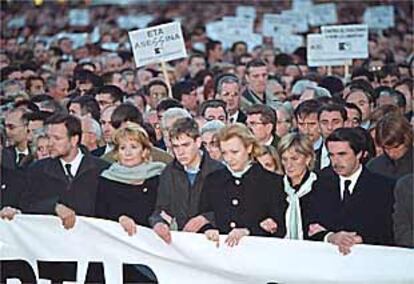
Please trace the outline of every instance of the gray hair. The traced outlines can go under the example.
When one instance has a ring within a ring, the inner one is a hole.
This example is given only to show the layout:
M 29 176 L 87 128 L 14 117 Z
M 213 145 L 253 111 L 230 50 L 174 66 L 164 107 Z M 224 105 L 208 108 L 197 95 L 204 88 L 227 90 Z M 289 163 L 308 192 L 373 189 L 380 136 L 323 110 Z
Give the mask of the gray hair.
M 10 86 L 17 85 L 19 89 L 17 92 L 21 91 L 25 91 L 25 86 L 20 81 L 13 79 L 8 79 L 10 80 L 6 80 L 0 83 L 0 92 L 4 94 L 6 96 L 10 95 L 14 95 L 17 93 L 6 93 L 8 87 L 9 88 Z
M 323 97 L 332 97 L 329 91 L 325 88 L 317 86 L 309 86 L 305 88 L 308 89 L 315 91 L 314 92 L 315 99 Z
M 293 122 L 294 118 L 294 110 L 292 104 L 289 102 L 272 101 L 269 105 L 272 108 L 276 111 L 281 111 L 287 114 L 288 117 L 291 122 Z
M 94 119 L 90 117 L 84 117 L 80 120 L 85 123 L 90 123 L 91 129 L 92 127 L 91 131 L 96 135 L 96 139 L 99 140 L 101 139 L 102 135 L 102 130 L 100 124 Z
M 318 83 L 305 79 L 301 80 L 299 80 L 293 85 L 291 93 L 293 94 L 291 95 L 300 95 L 309 87 L 316 87 Z
M 222 121 L 216 120 L 211 120 L 213 121 L 208 121 L 208 122 L 204 124 L 200 131 L 202 136 L 204 133 L 211 132 L 218 132 L 218 131 L 226 126 Z
M 161 121 L 161 128 L 164 129 L 166 128 L 167 121 L 171 120 L 175 120 L 181 118 L 191 118 L 191 114 L 185 109 L 181 108 L 170 108 L 163 113 Z

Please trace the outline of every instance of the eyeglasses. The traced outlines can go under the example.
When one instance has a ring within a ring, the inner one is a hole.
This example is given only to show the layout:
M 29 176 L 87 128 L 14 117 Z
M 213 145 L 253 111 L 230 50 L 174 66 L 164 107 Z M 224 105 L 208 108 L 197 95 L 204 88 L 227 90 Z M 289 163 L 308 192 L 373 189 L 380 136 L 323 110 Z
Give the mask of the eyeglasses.
M 27 125 L 23 124 L 18 125 L 10 124 L 5 124 L 5 128 L 11 130 L 13 130 L 19 127 L 23 127 Z

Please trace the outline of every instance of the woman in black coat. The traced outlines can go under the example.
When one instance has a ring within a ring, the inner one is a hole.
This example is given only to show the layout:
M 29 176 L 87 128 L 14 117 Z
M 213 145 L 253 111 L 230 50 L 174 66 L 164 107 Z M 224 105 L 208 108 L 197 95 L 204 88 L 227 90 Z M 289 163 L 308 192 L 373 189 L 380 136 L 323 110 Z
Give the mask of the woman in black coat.
M 285 233 L 284 215 L 286 203 L 283 197 L 282 177 L 267 171 L 258 163 L 253 160 L 260 154 L 260 147 L 253 135 L 246 126 L 239 124 L 233 124 L 222 129 L 217 136 L 226 166 L 227 167 L 210 174 L 207 178 L 202 193 L 200 208 L 203 216 L 210 222 L 205 233 L 208 239 L 218 242 L 219 233 L 229 234 L 225 242 L 230 246 L 237 245 L 241 238 L 248 235 L 261 236 L 272 236 L 283 237 Z
M 96 203 L 96 217 L 118 221 L 130 236 L 136 233 L 136 224 L 148 226 L 148 218 L 154 210 L 156 201 L 159 176 L 166 165 L 162 163 L 149 161 L 149 154 L 151 149 L 151 145 L 145 131 L 137 124 L 129 123 L 115 132 L 114 137 L 115 152 L 119 160 L 102 173 L 99 182 Z

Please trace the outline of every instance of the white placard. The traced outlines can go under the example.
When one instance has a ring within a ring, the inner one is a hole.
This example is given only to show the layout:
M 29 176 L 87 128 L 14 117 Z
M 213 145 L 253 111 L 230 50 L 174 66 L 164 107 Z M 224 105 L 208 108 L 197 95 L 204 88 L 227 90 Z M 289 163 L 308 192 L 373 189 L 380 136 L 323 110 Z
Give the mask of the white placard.
M 15 17 L 8 21 L 7 24 L 7 28 L 10 29 L 18 29 L 24 27 L 26 24 L 26 18 L 25 16 L 21 16 L 19 17 Z
M 66 37 L 70 39 L 73 43 L 73 48 L 77 49 L 76 48 L 84 46 L 87 42 L 87 41 L 89 34 L 87 33 L 67 33 L 63 32 L 56 35 L 55 38 L 59 40 L 60 39 Z
M 365 10 L 364 15 L 364 23 L 366 23 L 370 29 L 378 29 L 380 30 L 390 28 L 395 26 L 394 7 L 395 6 L 390 5 L 388 6 L 381 6 L 369 7 Z
M 299 35 L 287 34 L 278 34 L 277 36 L 273 37 L 273 42 L 274 46 L 280 48 L 282 52 L 288 53 L 292 53 L 298 48 L 302 46 L 304 46 L 304 40 L 303 36 Z
M 313 5 L 313 1 L 311 0 L 292 0 L 292 10 L 299 11 L 309 11 Z
M 308 19 L 307 15 L 302 12 L 290 10 L 286 11 L 283 11 L 281 16 L 285 21 L 287 23 L 291 25 L 292 25 L 293 32 L 298 33 L 304 33 L 308 31 L 309 29 Z
M 219 40 L 220 36 L 224 31 L 226 27 L 226 23 L 225 23 L 222 21 L 218 21 L 214 22 L 211 22 L 207 24 L 206 25 L 206 33 L 208 37 L 214 40 Z
M 273 37 L 278 35 L 279 34 L 289 34 L 293 33 L 293 26 L 288 23 L 284 21 L 284 19 L 281 15 L 277 14 L 264 14 L 263 19 L 263 28 L 262 33 L 264 36 Z
M 90 23 L 90 18 L 89 11 L 86 9 L 73 9 L 69 11 L 69 24 L 72 26 L 88 26 Z
M 309 11 L 308 16 L 309 24 L 312 26 L 319 26 L 329 24 L 333 24 L 337 23 L 337 17 L 336 4 L 334 3 L 327 3 L 325 4 L 320 4 L 312 6 L 311 10 Z
M 307 64 L 309 67 L 330 66 L 341 66 L 345 65 L 346 61 L 347 60 L 327 59 L 326 60 L 325 55 L 326 51 L 324 45 L 324 36 L 321 34 L 307 34 Z
M 136 67 L 139 67 L 154 63 L 165 62 L 181 58 L 187 57 L 187 54 L 180 24 L 176 22 L 173 22 L 144 29 L 128 32 L 133 52 L 136 65 Z
M 256 11 L 255 7 L 251 6 L 238 6 L 236 9 L 236 16 L 240 18 L 244 18 L 253 19 L 253 21 L 256 17 Z
M 154 18 L 153 16 L 144 14 L 143 15 L 139 15 L 135 16 L 133 15 L 121 16 L 117 18 L 117 23 L 120 28 L 128 30 L 130 29 L 139 28 L 143 28 L 147 27 L 148 23 L 150 23 Z
M 290 240 L 277 238 L 248 236 L 243 238 L 237 246 L 230 247 L 224 243 L 226 235 L 219 235 L 219 247 L 214 243 L 207 240 L 204 234 L 181 232 L 171 232 L 172 243 L 168 245 L 149 228 L 137 226 L 137 233 L 129 237 L 118 222 L 77 216 L 75 226 L 70 230 L 63 229 L 60 219 L 53 216 L 31 215 L 22 214 L 11 221 L 0 220 L 0 261 L 11 260 L 21 260 L 32 273 L 33 278 L 39 278 L 38 263 L 71 261 L 77 265 L 73 275 L 77 283 L 85 283 L 89 262 L 99 262 L 103 263 L 105 283 L 116 284 L 123 284 L 123 264 L 145 265 L 156 277 L 157 283 L 204 284 L 217 284 L 285 283 L 352 284 L 370 283 L 381 284 L 410 284 L 414 282 L 414 271 L 412 267 L 414 256 L 412 249 L 407 249 L 374 245 L 354 245 L 349 255 L 343 256 L 334 245 L 324 242 Z M 31 283 L 51 283 L 45 279 L 32 279 Z M 298 258 L 302 263 L 307 265 L 298 265 Z
M 368 29 L 367 25 L 345 25 L 325 26 L 321 27 L 321 31 L 324 38 L 325 54 L 325 59 L 357 59 L 368 58 Z
M 250 18 L 230 17 L 225 16 L 222 21 L 226 24 L 225 31 L 226 32 L 230 34 L 242 35 L 248 33 L 252 33 L 253 31 L 254 24 L 254 20 Z

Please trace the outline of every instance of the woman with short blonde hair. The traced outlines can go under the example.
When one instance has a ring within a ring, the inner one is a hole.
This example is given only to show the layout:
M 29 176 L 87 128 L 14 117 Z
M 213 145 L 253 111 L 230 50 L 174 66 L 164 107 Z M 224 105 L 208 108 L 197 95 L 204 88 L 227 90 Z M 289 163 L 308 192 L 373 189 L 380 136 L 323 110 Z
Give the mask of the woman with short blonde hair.
M 285 214 L 286 230 L 286 238 L 295 239 L 303 239 L 307 237 L 307 231 L 306 227 L 308 223 L 310 202 L 309 198 L 313 183 L 317 180 L 317 175 L 312 171 L 314 163 L 315 156 L 312 142 L 305 135 L 298 133 L 290 133 L 283 137 L 278 144 L 278 152 L 281 158 L 282 167 L 285 174 L 283 178 L 284 189 L 288 203 L 288 207 Z
M 114 143 L 117 162 L 113 163 L 109 168 L 102 172 L 99 181 L 96 203 L 96 216 L 104 219 L 117 220 L 128 234 L 132 235 L 136 233 L 136 224 L 149 226 L 148 219 L 155 207 L 159 177 L 165 166 L 164 163 L 151 161 L 150 155 L 151 145 L 148 136 L 143 128 L 137 124 L 128 122 L 116 131 L 113 136 Z
M 283 237 L 285 234 L 284 213 L 286 206 L 282 188 L 282 177 L 266 170 L 254 160 L 261 154 L 261 149 L 255 137 L 245 125 L 237 123 L 225 127 L 218 132 L 217 137 L 226 167 L 216 171 L 206 177 L 201 197 L 200 208 L 201 216 L 205 216 L 208 224 L 202 228 L 208 239 L 218 243 L 220 233 L 229 235 L 225 242 L 229 246 L 237 245 L 242 237 L 249 235 L 260 236 L 266 235 L 270 236 Z M 208 216 L 214 216 L 215 226 L 213 223 Z

